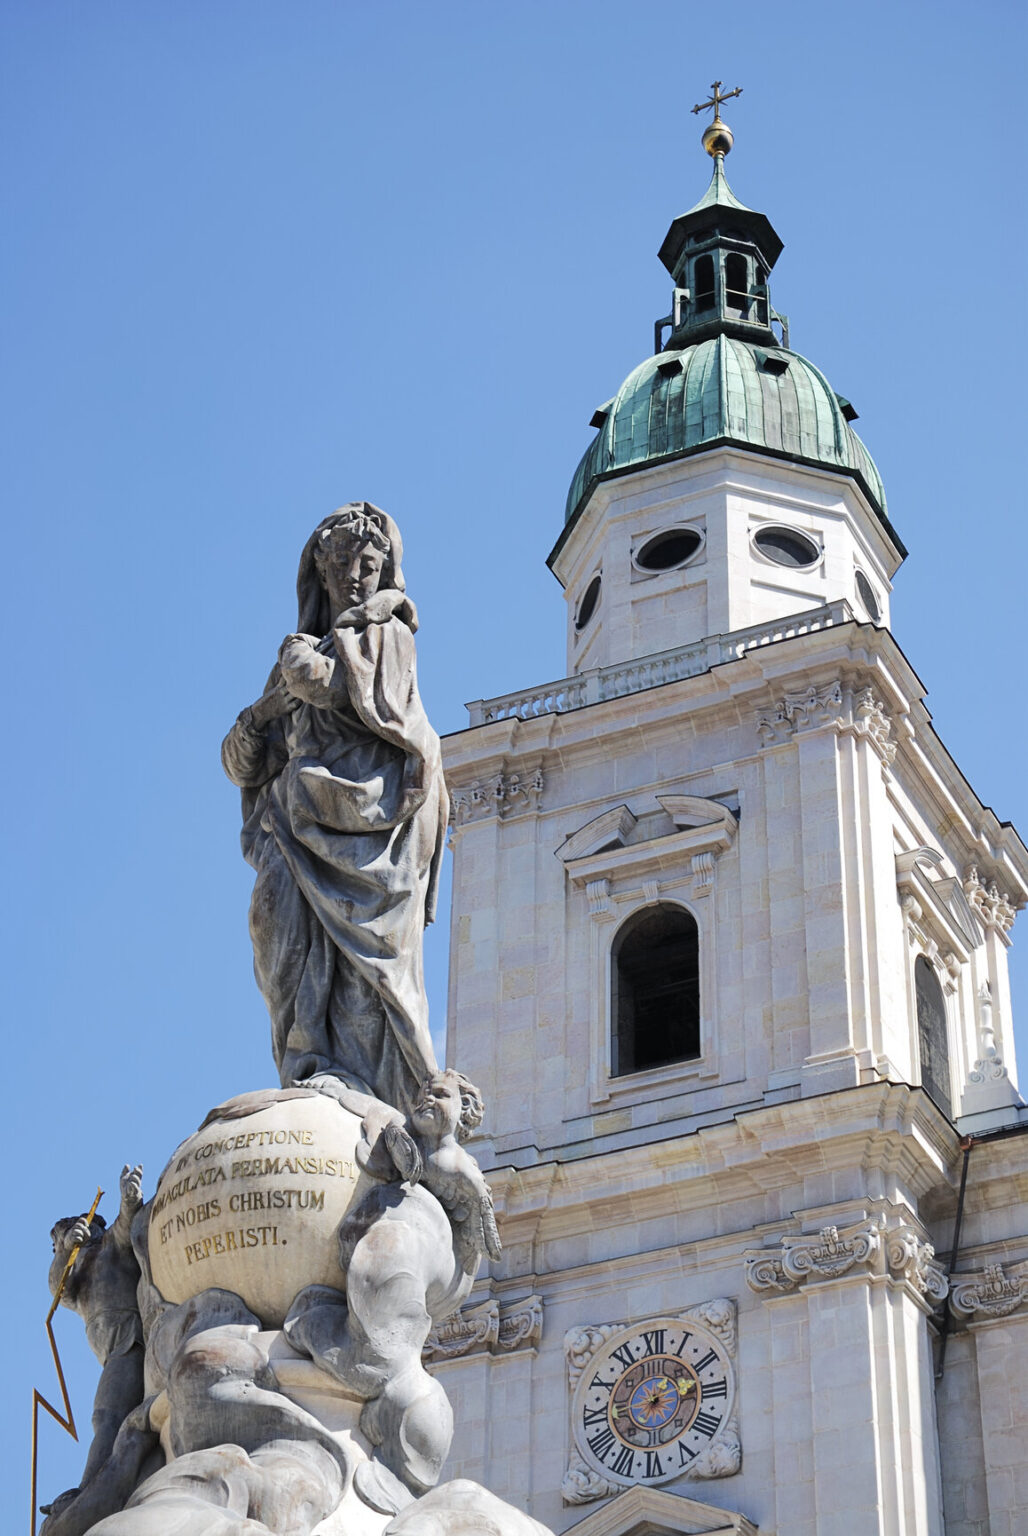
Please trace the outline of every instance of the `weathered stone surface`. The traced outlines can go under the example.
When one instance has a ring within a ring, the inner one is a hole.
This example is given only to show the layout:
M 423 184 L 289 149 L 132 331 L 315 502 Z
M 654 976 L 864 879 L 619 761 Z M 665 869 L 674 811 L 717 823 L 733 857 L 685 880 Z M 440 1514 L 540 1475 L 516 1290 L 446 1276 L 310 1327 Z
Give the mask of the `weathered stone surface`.
M 308 1284 L 342 1285 L 337 1236 L 340 1221 L 362 1198 L 373 1182 L 359 1167 L 356 1158 L 362 1122 L 329 1097 L 312 1090 L 301 1094 L 269 1090 L 265 1107 L 237 1118 L 229 1118 L 234 1100 L 224 1107 L 225 1117 L 209 1121 L 177 1149 L 160 1180 L 150 1213 L 149 1249 L 153 1280 L 166 1300 L 178 1303 L 215 1286 L 239 1295 L 268 1328 L 280 1326 L 295 1295 Z
M 473 1482 L 461 1479 L 444 1484 L 424 1496 L 399 1514 L 386 1529 L 384 1536 L 551 1536 L 545 1527 Z
M 283 1085 L 328 1071 L 407 1113 L 421 1081 L 437 1068 L 429 1033 L 421 951 L 423 928 L 432 915 L 450 803 L 442 775 L 439 741 L 424 712 L 417 689 L 413 635 L 418 623 L 401 572 L 402 542 L 394 521 L 364 501 L 343 506 L 320 524 L 305 547 L 298 572 L 298 633 L 285 637 L 262 697 L 242 712 L 222 746 L 225 772 L 243 790 L 243 852 L 257 872 L 250 913 L 256 975 L 271 1016 L 273 1050 Z

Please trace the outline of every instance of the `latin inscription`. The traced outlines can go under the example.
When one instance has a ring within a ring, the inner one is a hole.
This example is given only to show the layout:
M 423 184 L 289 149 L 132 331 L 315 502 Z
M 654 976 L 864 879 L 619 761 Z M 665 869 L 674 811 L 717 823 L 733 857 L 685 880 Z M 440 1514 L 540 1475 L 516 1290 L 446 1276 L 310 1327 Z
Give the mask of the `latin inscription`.
M 250 1131 L 210 1140 L 177 1158 L 173 1180 L 160 1190 L 150 1211 L 151 1228 L 156 1228 L 161 1246 L 185 1237 L 181 1251 L 189 1267 L 218 1255 L 255 1248 L 284 1246 L 288 1241 L 275 1224 L 222 1226 L 198 1236 L 195 1229 L 228 1218 L 280 1211 L 324 1211 L 325 1191 L 301 1184 L 251 1189 L 231 1189 L 232 1184 L 260 1178 L 341 1178 L 355 1183 L 359 1172 L 350 1159 L 299 1152 L 264 1154 L 261 1148 L 305 1148 L 314 1145 L 315 1131 L 303 1128 Z M 210 1159 L 245 1152 L 225 1166 Z M 219 1193 L 182 1205 L 187 1198 L 215 1190 Z

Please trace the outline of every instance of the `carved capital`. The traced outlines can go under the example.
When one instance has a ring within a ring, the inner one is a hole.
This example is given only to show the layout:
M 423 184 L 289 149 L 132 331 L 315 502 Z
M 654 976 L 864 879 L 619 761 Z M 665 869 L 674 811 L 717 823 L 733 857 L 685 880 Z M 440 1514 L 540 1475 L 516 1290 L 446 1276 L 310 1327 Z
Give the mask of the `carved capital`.
M 1028 1260 L 1006 1267 L 998 1263 L 987 1265 L 980 1271 L 951 1277 L 950 1306 L 957 1319 L 971 1324 L 1006 1317 L 1028 1306 Z
M 966 870 L 963 885 L 964 892 L 970 905 L 979 916 L 987 929 L 994 929 L 1006 935 L 1012 926 L 1017 909 L 1007 894 L 1000 890 L 995 879 L 983 880 L 976 865 L 971 864 Z
M 486 779 L 455 787 L 451 793 L 451 823 L 458 830 L 469 823 L 495 816 L 501 819 L 536 810 L 544 787 L 544 777 L 542 767 L 533 770 L 509 773 L 502 771 Z
M 843 705 L 841 682 L 837 681 L 821 688 L 812 687 L 801 692 L 787 693 L 777 700 L 771 710 L 760 713 L 757 719 L 757 731 L 764 745 L 787 739 L 798 731 L 828 723 L 838 718 Z
M 831 1225 L 823 1227 L 816 1235 L 784 1236 L 777 1248 L 745 1251 L 744 1258 L 747 1282 L 754 1291 L 768 1290 L 789 1291 L 808 1281 L 837 1279 L 856 1267 L 872 1267 L 881 1251 L 882 1231 L 880 1222 L 876 1220 L 840 1229 Z
M 535 1294 L 522 1302 L 502 1308 L 496 1300 L 490 1300 L 466 1311 L 455 1313 L 432 1329 L 423 1351 L 423 1358 L 428 1364 L 480 1353 L 502 1355 L 537 1346 L 541 1338 L 543 1317 L 543 1300 Z
M 757 714 L 757 732 L 764 746 L 784 741 L 800 732 L 828 726 L 865 738 L 887 766 L 894 760 L 897 748 L 892 739 L 892 721 L 883 703 L 870 685 L 851 688 L 838 679 L 830 684 L 782 695 L 770 709 Z
M 910 1227 L 895 1230 L 889 1233 L 886 1240 L 886 1260 L 890 1274 L 906 1283 L 917 1296 L 933 1307 L 945 1301 L 949 1286 L 948 1278 L 942 1268 L 934 1262 L 935 1252 L 933 1245 Z

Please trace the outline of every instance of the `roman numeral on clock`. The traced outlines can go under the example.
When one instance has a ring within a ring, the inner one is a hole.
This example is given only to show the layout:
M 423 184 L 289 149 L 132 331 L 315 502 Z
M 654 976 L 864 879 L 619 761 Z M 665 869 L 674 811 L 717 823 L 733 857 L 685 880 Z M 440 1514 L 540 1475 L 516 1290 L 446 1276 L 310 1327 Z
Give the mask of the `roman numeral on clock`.
M 617 1360 L 625 1370 L 629 1369 L 632 1365 L 636 1363 L 636 1358 L 631 1351 L 630 1344 L 628 1342 L 612 1352 L 612 1358 Z
M 703 1384 L 702 1389 L 702 1395 L 704 1399 L 713 1398 L 727 1398 L 727 1379 L 723 1378 L 708 1384 Z
M 656 1451 L 645 1451 L 645 1471 L 643 1475 L 648 1478 L 653 1477 L 658 1477 L 662 1475 L 662 1467 L 659 1455 Z
M 696 1416 L 691 1428 L 706 1437 L 711 1437 L 719 1426 L 720 1421 L 715 1415 L 706 1413 L 701 1410 Z
M 590 1449 L 599 1461 L 603 1462 L 607 1453 L 615 1443 L 615 1436 L 608 1426 L 602 1430 L 591 1439 L 587 1441 Z
M 687 1342 L 692 1336 L 690 1332 L 686 1331 L 683 1334 L 679 1347 L 674 1352 L 675 1355 L 680 1358 Z
M 696 1372 L 700 1372 L 712 1363 L 717 1360 L 717 1353 L 713 1350 L 709 1350 L 703 1358 L 695 1363 L 693 1368 Z
M 657 1329 L 652 1331 L 644 1331 L 643 1335 L 645 1356 L 662 1355 L 665 1351 L 665 1345 L 666 1329 Z
M 628 1447 L 622 1447 L 611 1467 L 612 1472 L 622 1476 L 631 1477 L 633 1472 L 635 1453 Z
M 591 1409 L 587 1407 L 583 1412 L 583 1425 L 587 1428 L 597 1424 L 606 1422 L 607 1416 L 607 1410 L 604 1406 L 598 1409 Z

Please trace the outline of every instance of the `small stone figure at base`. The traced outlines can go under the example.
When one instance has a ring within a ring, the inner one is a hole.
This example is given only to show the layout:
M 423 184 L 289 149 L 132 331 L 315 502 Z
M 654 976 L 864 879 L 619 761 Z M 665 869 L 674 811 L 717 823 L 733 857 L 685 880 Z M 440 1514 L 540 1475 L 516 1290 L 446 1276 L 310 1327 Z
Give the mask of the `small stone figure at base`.
M 66 1280 L 60 1303 L 84 1318 L 88 1342 L 103 1367 L 92 1413 L 93 1437 L 79 1488 L 68 1490 L 42 1511 L 55 1516 L 85 1488 L 107 1462 L 123 1420 L 142 1401 L 144 1345 L 136 1292 L 141 1272 L 131 1244 L 132 1219 L 142 1203 L 142 1167 L 125 1165 L 120 1176 L 121 1202 L 118 1217 L 109 1229 L 98 1214 L 90 1224 L 85 1216 L 62 1218 L 51 1229 L 54 1254 L 49 1273 L 50 1294 L 56 1295 L 73 1247 L 80 1246 L 80 1252 Z
M 492 1194 L 474 1158 L 460 1145 L 483 1120 L 483 1103 L 478 1089 L 462 1074 L 450 1068 L 425 1078 L 408 1120 L 413 1133 L 400 1134 L 395 1126 L 387 1126 L 383 1133 L 391 1158 L 409 1183 L 422 1182 L 438 1199 L 451 1219 L 467 1273 L 476 1274 L 483 1252 L 497 1262 L 502 1252 L 493 1210 Z M 417 1163 L 409 1156 L 412 1147 L 417 1155 Z
M 296 1085 L 319 1090 L 362 1119 L 363 1140 L 358 1149 L 358 1161 L 368 1174 L 388 1182 L 400 1177 L 412 1186 L 420 1182 L 437 1197 L 449 1216 L 468 1273 L 475 1274 L 484 1253 L 497 1262 L 502 1252 L 494 1215 L 491 1192 L 474 1158 L 461 1145 L 483 1120 L 483 1103 L 479 1090 L 461 1072 L 449 1069 L 430 1074 L 421 1082 L 415 1102 L 407 1119 L 398 1111 L 331 1074 L 322 1074 Z

